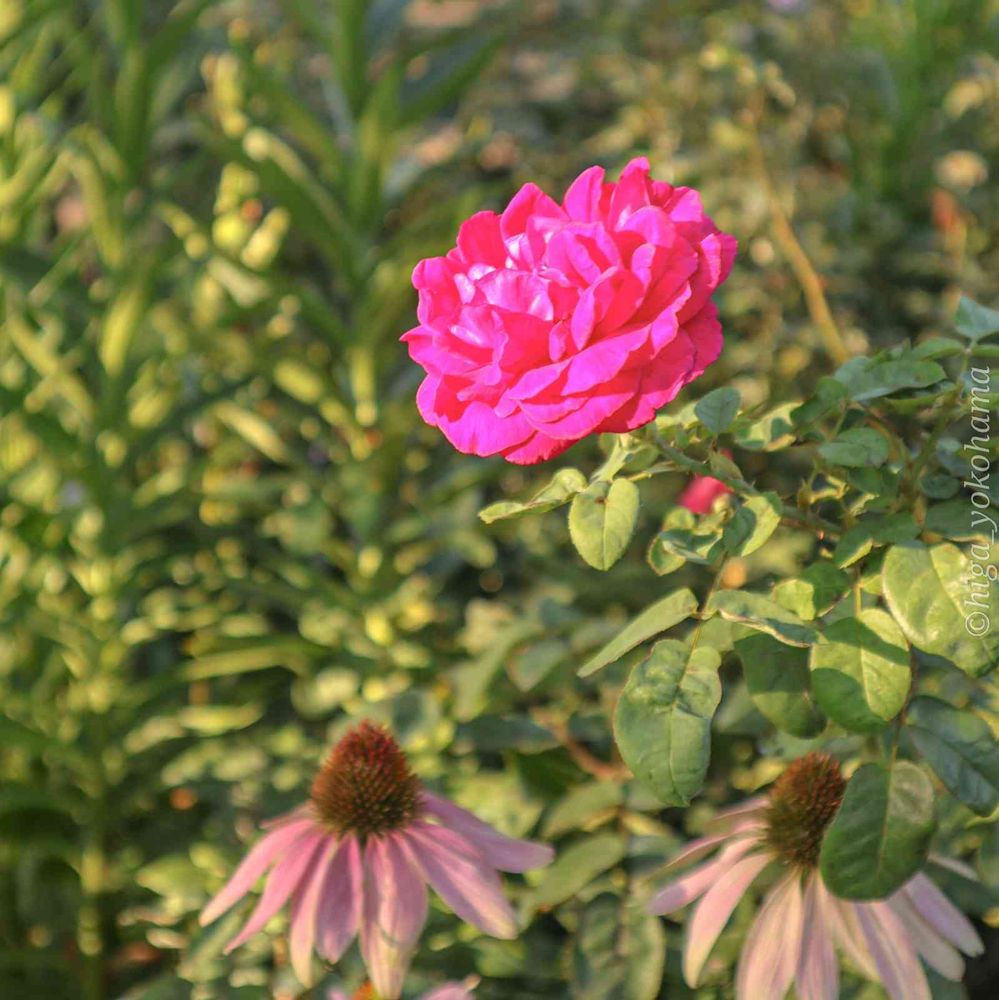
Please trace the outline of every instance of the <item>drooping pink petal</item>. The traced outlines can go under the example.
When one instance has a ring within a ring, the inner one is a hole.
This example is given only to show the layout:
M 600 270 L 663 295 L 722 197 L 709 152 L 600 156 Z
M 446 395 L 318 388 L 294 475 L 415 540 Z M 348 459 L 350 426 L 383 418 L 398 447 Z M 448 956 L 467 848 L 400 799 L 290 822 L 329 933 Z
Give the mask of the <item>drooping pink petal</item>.
M 958 859 L 948 857 L 932 852 L 929 855 L 929 861 L 933 864 L 951 871 L 968 880 L 976 883 L 980 883 L 980 878 L 974 868 Z
M 720 810 L 705 824 L 709 830 L 724 830 L 729 828 L 735 823 L 751 817 L 759 817 L 768 808 L 769 800 L 766 795 L 759 795 L 733 806 Z
M 546 866 L 554 859 L 554 851 L 549 846 L 529 841 L 507 837 L 479 819 L 475 815 L 451 802 L 425 791 L 423 800 L 426 813 L 452 828 L 472 843 L 488 864 L 501 871 L 516 873 Z
M 473 994 L 469 988 L 461 983 L 453 982 L 434 989 L 422 997 L 421 1000 L 474 1000 Z
M 486 864 L 471 843 L 455 831 L 416 821 L 403 834 L 425 879 L 451 909 L 464 921 L 495 937 L 510 939 L 516 937 L 517 927 L 513 912 L 502 891 L 502 887 L 496 872 Z
M 802 938 L 797 972 L 795 978 L 795 989 L 798 1000 L 839 1000 L 839 969 L 834 947 L 834 932 L 827 918 L 828 895 L 818 873 L 809 877 L 805 889 L 803 903 Z
M 855 903 L 854 908 L 863 938 L 877 968 L 879 980 L 891 1000 L 931 1000 L 931 992 L 920 962 L 902 923 L 885 902 Z
M 964 974 L 965 964 L 959 951 L 941 937 L 920 915 L 904 893 L 897 892 L 887 900 L 889 906 L 904 926 L 906 934 L 916 950 L 926 963 L 944 977 L 953 981 L 960 981 Z
M 647 912 L 655 914 L 666 914 L 677 910 L 703 895 L 710 886 L 757 844 L 753 838 L 742 838 L 732 842 L 713 860 L 692 870 L 669 884 L 652 898 L 647 905 Z
M 878 979 L 877 969 L 868 949 L 857 918 L 853 903 L 832 896 L 823 885 L 827 920 L 837 944 L 861 973 L 868 979 L 874 981 Z
M 360 934 L 362 956 L 375 989 L 384 1000 L 396 1000 L 400 995 L 409 963 L 419 935 L 426 921 L 427 895 L 425 885 L 395 833 L 369 839 L 364 849 L 365 876 Z
M 753 881 L 772 860 L 769 854 L 756 853 L 743 858 L 735 863 L 712 884 L 698 903 L 687 929 L 687 936 L 683 959 L 684 980 L 693 988 L 697 986 L 702 968 L 717 939 L 735 908 Z
M 743 946 L 736 977 L 736 995 L 739 1000 L 783 1000 L 793 980 L 797 968 L 802 938 L 803 906 L 800 878 L 797 873 L 791 873 L 783 878 L 768 894 Z
M 355 835 L 348 835 L 341 839 L 339 848 L 329 865 L 320 895 L 316 921 L 317 951 L 331 964 L 338 961 L 357 933 L 361 915 L 363 895 L 364 874 L 361 848 Z
M 303 880 L 328 838 L 313 826 L 293 841 L 286 852 L 275 865 L 269 876 L 263 893 L 249 920 L 240 933 L 225 946 L 226 954 L 238 947 L 263 928 L 280 909 Z
M 338 842 L 330 837 L 319 852 L 313 867 L 307 872 L 292 897 L 290 928 L 290 954 L 293 969 L 301 984 L 308 987 L 312 984 L 311 961 L 316 935 L 318 909 L 330 864 L 338 850 Z
M 976 930 L 966 916 L 952 904 L 938 887 L 924 873 L 919 873 L 903 886 L 900 892 L 906 895 L 920 916 L 946 940 L 968 955 L 975 956 L 984 952 L 984 946 Z
M 675 871 L 695 862 L 706 856 L 728 840 L 729 833 L 721 833 L 698 838 L 690 842 L 682 849 L 671 857 L 661 871 L 664 873 Z
M 284 852 L 306 832 L 314 827 L 313 820 L 304 817 L 287 821 L 282 817 L 276 827 L 259 841 L 241 862 L 236 871 L 219 893 L 205 907 L 198 918 L 202 926 L 212 922 L 229 909 L 250 890 L 263 873 L 282 856 Z

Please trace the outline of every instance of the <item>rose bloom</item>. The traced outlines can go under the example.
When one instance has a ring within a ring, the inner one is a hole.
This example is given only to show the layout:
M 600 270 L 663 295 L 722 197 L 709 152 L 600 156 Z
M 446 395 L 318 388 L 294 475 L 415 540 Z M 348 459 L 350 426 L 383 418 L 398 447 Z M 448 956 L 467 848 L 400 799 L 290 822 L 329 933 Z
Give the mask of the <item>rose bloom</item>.
M 720 497 L 732 492 L 726 485 L 716 478 L 709 476 L 695 476 L 683 490 L 677 500 L 678 504 L 696 514 L 704 514 L 711 511 L 716 500 Z
M 404 335 L 411 357 L 427 371 L 416 397 L 423 420 L 439 428 L 459 451 L 484 456 L 501 455 L 514 463 L 529 464 L 548 459 L 594 432 L 626 432 L 651 421 L 655 413 L 717 358 L 722 344 L 721 326 L 710 296 L 727 277 L 735 255 L 736 240 L 715 227 L 694 190 L 651 179 L 647 159 L 629 162 L 617 183 L 605 182 L 602 168 L 590 167 L 571 184 L 560 205 L 530 182 L 521 188 L 501 215 L 483 210 L 460 226 L 456 246 L 447 255 L 419 262 L 412 279 L 419 293 L 418 326 Z
M 307 804 L 269 823 L 264 837 L 254 846 L 230 880 L 201 912 L 202 925 L 211 922 L 245 896 L 265 872 L 269 873 L 262 896 L 244 928 L 226 947 L 227 953 L 261 931 L 290 898 L 290 951 L 293 968 L 302 984 L 310 984 L 312 951 L 335 964 L 359 932 L 361 954 L 380 1000 L 398 999 L 410 959 L 427 917 L 427 883 L 461 919 L 490 935 L 510 939 L 517 935 L 517 923 L 496 871 L 519 872 L 549 864 L 554 854 L 549 847 L 503 836 L 467 811 L 426 791 L 410 768 L 405 756 L 386 729 L 364 722 L 341 739 L 317 775 Z
M 718 851 L 715 857 L 678 878 L 653 898 L 648 908 L 655 914 L 670 913 L 697 901 L 687 926 L 683 960 L 684 979 L 694 989 L 714 944 L 748 888 L 768 868 L 778 873 L 743 944 L 735 981 L 737 1000 L 782 1000 L 793 983 L 797 1000 L 838 1000 L 840 993 L 836 948 L 846 955 L 860 974 L 881 984 L 891 1000 L 931 1000 L 931 992 L 919 958 L 948 980 L 960 981 L 965 970 L 961 954 L 980 955 L 984 947 L 972 924 L 923 873 L 917 874 L 886 899 L 859 903 L 832 896 L 816 867 L 824 831 L 839 807 L 846 786 L 837 763 L 827 754 L 811 753 L 789 765 L 767 796 L 757 798 L 717 816 L 718 830 L 691 843 L 668 863 L 667 870 L 676 869 Z M 975 872 L 954 862 L 946 863 L 972 879 Z

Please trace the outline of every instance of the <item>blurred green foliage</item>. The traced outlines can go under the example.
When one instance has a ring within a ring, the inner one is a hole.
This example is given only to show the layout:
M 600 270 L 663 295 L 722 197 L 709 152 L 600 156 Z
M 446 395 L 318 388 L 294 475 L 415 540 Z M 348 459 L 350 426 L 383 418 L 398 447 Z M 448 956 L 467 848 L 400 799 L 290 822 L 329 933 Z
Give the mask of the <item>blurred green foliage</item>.
M 704 798 L 687 811 L 661 810 L 614 756 L 609 719 L 633 656 L 580 683 L 574 675 L 653 596 L 641 551 L 630 551 L 605 577 L 575 557 L 559 514 L 487 527 L 478 508 L 530 495 L 546 477 L 455 454 L 417 419 L 412 399 L 419 376 L 396 339 L 412 322 L 411 266 L 449 246 L 460 219 L 530 179 L 557 193 L 580 168 L 648 153 L 658 174 L 699 187 L 717 223 L 740 238 L 741 256 L 720 300 L 729 343 L 705 383 L 733 385 L 749 408 L 804 397 L 837 360 L 814 304 L 818 280 L 852 354 L 946 331 L 960 290 L 988 302 L 999 261 L 994 169 L 999 141 L 999 13 L 985 0 L 774 4 L 583 0 L 5 0 L 0 11 L 0 975 L 4 997 L 255 997 L 300 995 L 280 940 L 259 938 L 225 961 L 220 952 L 239 914 L 201 931 L 195 915 L 254 836 L 255 823 L 301 800 L 322 750 L 351 719 L 390 721 L 423 778 L 507 832 L 556 839 L 561 860 L 511 887 L 531 928 L 515 943 L 483 939 L 436 909 L 413 970 L 412 989 L 477 972 L 482 998 L 680 996 L 678 939 L 632 901 L 632 889 L 718 805 L 768 780 L 802 740 L 772 731 L 736 672 L 718 714 Z M 793 533 L 781 533 L 739 563 L 742 582 L 795 576 L 805 555 Z M 958 850 L 975 848 L 994 887 L 999 839 L 953 807 L 941 832 Z M 794 451 L 773 459 L 758 449 L 749 470 L 793 493 L 803 472 Z M 683 479 L 658 478 L 638 526 L 650 540 Z M 361 965 L 348 959 L 327 982 L 356 986 Z M 717 951 L 731 959 L 746 919 L 740 914 Z M 976 913 L 996 904 L 984 888 L 961 902 Z M 724 996 L 724 961 L 704 995 Z M 582 444 L 573 461 L 596 463 L 597 445 Z M 981 704 L 998 725 L 994 691 Z

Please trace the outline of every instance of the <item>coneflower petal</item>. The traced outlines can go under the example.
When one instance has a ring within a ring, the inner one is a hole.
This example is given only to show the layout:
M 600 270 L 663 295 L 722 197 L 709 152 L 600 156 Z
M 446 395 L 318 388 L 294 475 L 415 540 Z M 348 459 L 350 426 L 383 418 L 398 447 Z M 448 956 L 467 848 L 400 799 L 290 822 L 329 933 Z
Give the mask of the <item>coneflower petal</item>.
M 960 981 L 964 974 L 965 964 L 958 950 L 940 936 L 918 913 L 905 894 L 898 892 L 888 899 L 887 903 L 903 924 L 910 941 L 927 964 L 941 975 L 953 981 Z
M 981 939 L 968 918 L 956 908 L 938 887 L 922 872 L 915 876 L 899 891 L 906 895 L 922 918 L 944 938 L 966 954 L 973 956 L 981 954 L 985 948 Z
M 492 867 L 501 871 L 518 873 L 545 866 L 553 861 L 554 853 L 550 846 L 504 836 L 463 808 L 428 792 L 423 793 L 423 802 L 426 813 L 438 819 L 470 841 L 483 857 Z
M 854 910 L 867 947 L 877 967 L 878 978 L 891 1000 L 931 1000 L 931 994 L 927 980 L 917 955 L 900 921 L 884 902 L 854 903 Z
M 317 936 L 319 953 L 331 964 L 337 962 L 356 935 L 360 921 L 364 876 L 360 846 L 354 835 L 348 835 L 340 840 L 339 847 L 328 868 L 321 893 L 317 914 Z
M 736 993 L 738 1000 L 783 1000 L 791 984 L 796 970 L 802 933 L 802 897 L 799 875 L 792 873 L 780 881 L 769 894 L 744 943 L 737 974 Z
M 758 822 L 745 822 L 730 830 L 698 838 L 691 842 L 679 852 L 671 857 L 663 868 L 661 873 L 668 873 L 677 870 L 695 862 L 710 853 L 718 846 L 740 836 L 753 836 L 762 828 Z
M 833 942 L 834 936 L 833 929 L 827 918 L 828 901 L 824 887 L 818 874 L 812 874 L 805 887 L 803 903 L 802 934 L 801 950 L 795 982 L 795 987 L 798 1000 L 839 1000 L 839 970 Z
M 262 838 L 244 858 L 231 878 L 215 897 L 202 910 L 199 919 L 202 926 L 212 922 L 229 909 L 250 890 L 265 871 L 278 860 L 293 842 L 309 829 L 315 829 L 315 824 L 310 820 L 304 819 L 293 823 L 284 824 Z
M 290 924 L 290 954 L 293 969 L 301 984 L 308 987 L 312 984 L 311 961 L 316 934 L 318 908 L 329 867 L 339 845 L 331 837 L 319 853 L 312 869 L 307 872 L 292 897 Z
M 296 889 L 311 866 L 316 855 L 327 838 L 314 827 L 294 841 L 272 870 L 269 876 L 263 893 L 249 920 L 240 933 L 225 946 L 225 954 L 229 953 L 262 929 L 280 909 Z
M 852 904 L 833 896 L 823 884 L 822 890 L 825 899 L 827 920 L 833 931 L 834 937 L 839 946 L 865 978 L 876 981 L 878 977 L 877 968 L 868 950 Z
M 687 929 L 687 938 L 683 960 L 685 981 L 692 988 L 696 986 L 705 961 L 733 911 L 753 881 L 772 860 L 768 854 L 752 854 L 735 863 L 722 874 L 707 891 L 698 904 Z
M 427 892 L 422 878 L 412 864 L 397 835 L 392 833 L 369 839 L 364 850 L 364 901 L 360 932 L 362 956 L 375 989 L 383 1000 L 397 1000 L 401 991 L 413 949 L 426 920 L 427 910 Z
M 472 844 L 457 832 L 438 826 L 417 822 L 401 834 L 409 845 L 425 878 L 455 914 L 486 933 L 496 937 L 510 939 L 516 937 L 517 925 L 512 909 L 502 894 L 502 887 L 496 872 L 485 863 Z
M 728 828 L 735 822 L 757 816 L 764 812 L 768 806 L 769 800 L 767 796 L 757 796 L 737 805 L 718 811 L 706 825 L 709 830 Z
M 647 905 L 647 912 L 654 914 L 666 914 L 677 910 L 703 895 L 715 881 L 756 844 L 754 840 L 748 838 L 729 843 L 715 859 L 692 870 L 668 885 L 653 897 Z

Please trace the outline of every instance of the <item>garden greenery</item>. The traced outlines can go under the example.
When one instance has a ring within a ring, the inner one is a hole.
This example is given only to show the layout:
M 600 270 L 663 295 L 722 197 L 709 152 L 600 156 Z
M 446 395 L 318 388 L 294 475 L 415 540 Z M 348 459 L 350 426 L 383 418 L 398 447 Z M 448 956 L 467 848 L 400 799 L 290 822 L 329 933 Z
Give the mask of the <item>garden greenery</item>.
M 995 151 L 995 18 L 987 3 L 753 4 L 367 0 L 4 0 L 0 23 L 0 996 L 148 1000 L 364 995 L 365 958 L 353 947 L 334 965 L 289 950 L 286 914 L 227 957 L 222 950 L 248 918 L 242 903 L 202 928 L 197 918 L 261 837 L 260 825 L 301 805 L 329 749 L 367 720 L 393 733 L 421 787 L 511 837 L 551 844 L 555 861 L 502 879 L 517 923 L 490 937 L 433 900 L 399 988 L 407 999 L 464 980 L 477 998 L 655 999 L 687 990 L 680 923 L 652 912 L 667 860 L 812 753 L 831 754 L 847 780 L 813 861 L 828 891 L 857 910 L 934 880 L 977 925 L 955 946 L 987 954 L 966 973 L 969 991 L 995 975 L 999 842 L 999 645 L 997 407 L 996 235 L 986 164 Z M 727 283 L 710 282 L 725 345 L 692 385 L 670 385 L 641 421 L 587 424 L 572 450 L 528 469 L 503 461 L 501 448 L 452 447 L 416 408 L 422 371 L 398 339 L 419 321 L 412 268 L 453 248 L 461 223 L 531 182 L 556 199 L 595 162 L 612 178 L 644 155 L 655 178 L 698 189 L 705 211 L 740 243 Z M 694 996 L 730 995 L 760 894 L 750 890 L 696 965 Z M 876 970 L 845 956 L 842 995 L 871 997 Z M 965 995 L 932 971 L 933 996 Z

